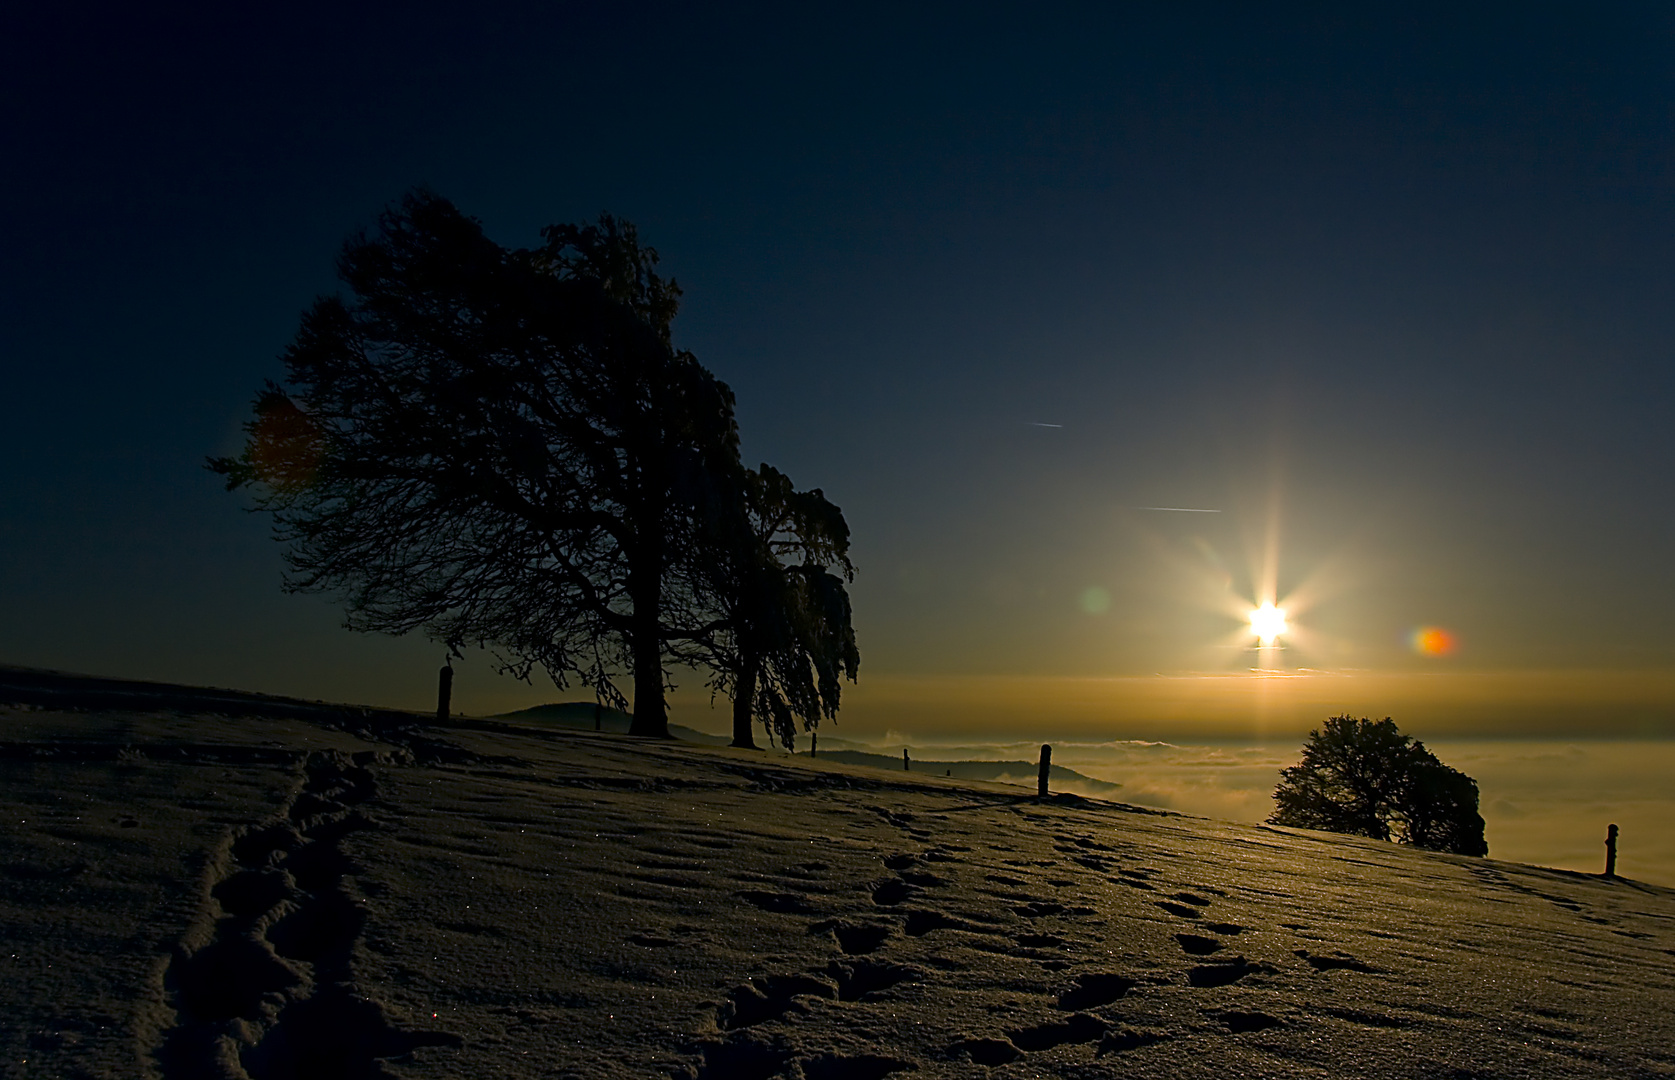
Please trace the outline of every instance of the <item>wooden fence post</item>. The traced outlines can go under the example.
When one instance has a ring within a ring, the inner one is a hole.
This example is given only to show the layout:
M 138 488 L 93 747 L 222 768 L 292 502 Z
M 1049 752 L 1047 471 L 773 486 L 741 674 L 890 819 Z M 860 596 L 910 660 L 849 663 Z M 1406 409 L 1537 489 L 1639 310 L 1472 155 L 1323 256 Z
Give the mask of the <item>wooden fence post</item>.
M 1049 743 L 1041 745 L 1038 781 L 1038 799 L 1046 799 L 1049 793 L 1049 777 L 1051 765 L 1051 747 Z
M 1617 852 L 1617 840 L 1620 828 L 1615 824 L 1609 824 L 1608 833 L 1605 843 L 1606 849 L 1606 864 L 1604 877 L 1615 877 L 1615 867 Z
M 446 723 L 450 717 L 451 689 L 454 675 L 454 671 L 451 666 L 451 662 L 446 662 L 439 672 L 438 685 L 438 696 L 437 719 L 438 723 Z

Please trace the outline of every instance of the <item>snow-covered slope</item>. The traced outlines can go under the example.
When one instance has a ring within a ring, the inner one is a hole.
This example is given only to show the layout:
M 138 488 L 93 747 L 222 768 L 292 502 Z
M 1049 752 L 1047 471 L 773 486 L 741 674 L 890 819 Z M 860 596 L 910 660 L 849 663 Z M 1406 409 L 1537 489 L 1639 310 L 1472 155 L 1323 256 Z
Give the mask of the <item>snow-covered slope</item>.
M 1637 1077 L 1675 1074 L 1675 892 L 1624 881 L 1408 850 L 1377 842 L 1179 817 L 1066 795 L 1042 802 L 1004 785 L 502 722 L 465 722 L 441 731 L 400 717 L 341 709 L 261 715 L 0 709 L 6 978 L 0 981 L 0 1074 L 9 1076 L 298 1077 L 627 1077 L 1140 1076 Z

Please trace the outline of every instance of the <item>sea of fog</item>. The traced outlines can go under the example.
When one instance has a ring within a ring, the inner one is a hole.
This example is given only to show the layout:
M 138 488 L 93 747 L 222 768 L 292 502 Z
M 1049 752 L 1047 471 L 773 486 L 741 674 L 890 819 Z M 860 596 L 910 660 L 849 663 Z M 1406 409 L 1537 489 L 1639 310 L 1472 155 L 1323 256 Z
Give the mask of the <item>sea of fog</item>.
M 1675 741 L 1425 740 L 1441 760 L 1476 779 L 1492 858 L 1594 873 L 1602 871 L 1607 824 L 1620 825 L 1618 874 L 1646 882 L 1675 887 Z M 1249 822 L 1262 822 L 1272 810 L 1271 795 L 1282 769 L 1297 762 L 1301 744 L 1179 744 L 1137 741 L 1081 742 L 1054 742 L 1053 762 L 1099 780 L 1123 785 L 1115 797 L 1123 801 L 1202 816 Z M 1040 742 L 964 743 L 920 741 L 893 735 L 871 742 L 823 737 L 821 746 L 867 749 L 897 757 L 905 745 L 915 759 L 931 760 L 1037 760 Z

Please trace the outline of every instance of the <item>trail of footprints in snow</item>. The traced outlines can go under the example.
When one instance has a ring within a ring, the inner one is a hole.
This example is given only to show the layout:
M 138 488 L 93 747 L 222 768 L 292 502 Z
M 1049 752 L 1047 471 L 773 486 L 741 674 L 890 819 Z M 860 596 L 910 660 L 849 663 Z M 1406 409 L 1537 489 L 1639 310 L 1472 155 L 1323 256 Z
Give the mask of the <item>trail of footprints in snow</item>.
M 1074 975 L 1074 984 L 1059 994 L 1055 1008 L 1073 1014 L 1063 1020 L 1003 1031 L 999 1037 L 969 1038 L 956 1043 L 950 1050 L 980 1065 L 995 1066 L 1062 1045 L 1098 1043 L 1095 1058 L 1164 1041 L 1171 1036 L 1122 1026 L 1114 1029 L 1108 1021 L 1088 1011 L 1114 1004 L 1140 983 L 1120 973 L 1094 972 Z M 1239 956 L 1198 965 L 1186 973 L 1189 987 L 1217 987 L 1233 983 L 1253 972 L 1274 970 Z M 1243 932 L 1242 925 L 1200 920 L 1212 901 L 1195 893 L 1181 892 L 1154 903 L 1166 912 L 1216 934 L 1232 936 Z M 1110 848 L 1089 837 L 1060 837 L 1054 848 L 1079 865 L 1101 874 L 1115 869 L 1116 857 Z M 1032 900 L 1028 895 L 986 888 L 989 895 L 1021 902 L 1012 910 L 1026 918 L 1060 915 L 1070 917 L 1094 914 L 1090 909 Z M 1233 1034 L 1279 1026 L 1282 1021 L 1265 1013 L 1226 1010 L 1210 1013 Z M 1209 956 L 1225 947 L 1219 938 L 1181 932 L 1174 937 L 1189 956 Z M 1159 872 L 1150 868 L 1118 868 L 1112 881 L 1147 891 L 1156 891 L 1149 879 Z M 1014 939 L 1025 946 L 1062 944 L 1054 935 L 1019 935 Z M 993 873 L 986 880 L 999 886 L 1027 886 L 1027 882 Z M 1042 965 L 1055 970 L 1051 961 Z
M 920 980 L 924 973 L 912 967 L 867 959 L 882 949 L 898 931 L 918 937 L 937 929 L 957 929 L 980 935 L 997 935 L 1000 931 L 934 910 L 901 906 L 927 891 L 949 883 L 919 864 L 959 861 L 949 850 L 967 850 L 946 843 L 918 855 L 903 853 L 882 860 L 893 874 L 868 885 L 874 905 L 890 914 L 884 921 L 830 919 L 813 923 L 809 932 L 831 935 L 843 955 L 819 971 L 755 978 L 734 988 L 717 1010 L 717 1023 L 730 1037 L 703 1049 L 700 1063 L 688 1075 L 701 1080 L 764 1080 L 787 1073 L 796 1057 L 792 1050 L 740 1037 L 756 1025 L 811 1011 L 799 998 L 868 1002 L 892 987 Z M 948 1048 L 949 1055 L 991 1067 L 1064 1045 L 1098 1043 L 1095 1058 L 1135 1049 L 1171 1038 L 1168 1034 L 1117 1026 L 1090 1012 L 1122 1000 L 1140 981 L 1117 972 L 1077 973 L 1056 998 L 1056 1009 L 1071 1014 L 1062 1020 L 1003 1030 L 995 1036 L 959 1039 Z M 1195 892 L 1179 891 L 1152 903 L 1206 933 L 1181 932 L 1173 936 L 1185 955 L 1205 960 L 1186 971 L 1187 986 L 1203 989 L 1230 985 L 1253 973 L 1278 970 L 1240 955 L 1215 957 L 1244 926 L 1204 918 L 1214 901 Z M 1029 882 L 1002 874 L 989 874 L 979 891 L 1008 903 L 1013 914 L 1032 921 L 1049 917 L 1079 918 L 1098 914 L 1093 908 L 1060 904 L 1023 891 Z M 806 1077 L 866 1080 L 913 1068 L 912 1063 L 881 1055 L 827 1056 L 795 1059 Z M 1118 861 L 1110 848 L 1088 837 L 1062 837 L 1057 849 L 1091 871 L 1109 873 Z M 1283 1025 L 1282 1019 L 1257 1011 L 1215 1010 L 1206 1012 L 1234 1035 Z M 1315 955 L 1299 949 L 1295 954 L 1316 970 L 1375 970 L 1347 954 Z M 800 914 L 810 909 L 794 894 L 740 894 L 761 909 Z M 1068 944 L 1052 933 L 1022 932 L 1009 935 L 1023 955 Z M 1157 892 L 1151 880 L 1160 871 L 1145 867 L 1117 869 L 1110 881 Z M 914 827 L 911 813 L 878 810 L 881 816 L 916 840 L 929 840 L 932 834 Z M 1034 957 L 1049 972 L 1070 966 L 1064 961 Z M 1072 881 L 1049 881 L 1067 887 Z
M 784 1074 L 795 1064 L 807 1080 L 876 1080 L 914 1067 L 912 1062 L 881 1054 L 797 1056 L 791 1049 L 745 1037 L 747 1028 L 810 1010 L 798 998 L 817 998 L 842 1001 L 869 1001 L 897 985 L 919 981 L 924 973 L 915 967 L 870 959 L 895 933 L 896 921 L 862 921 L 831 919 L 811 923 L 809 933 L 831 935 L 842 953 L 819 971 L 755 977 L 733 988 L 717 1010 L 717 1025 L 730 1037 L 702 1048 L 699 1062 L 686 1074 L 699 1080 L 763 1080 Z M 898 854 L 882 860 L 892 875 L 869 886 L 874 905 L 892 909 L 922 891 L 948 884 L 935 874 L 913 869 L 919 861 L 951 861 L 953 856 L 934 850 L 923 855 Z M 794 894 L 749 891 L 738 895 L 761 910 L 806 914 L 809 906 Z M 909 936 L 920 936 L 934 929 L 965 924 L 934 911 L 903 911 L 900 926 Z M 887 820 L 918 838 L 921 834 L 907 827 L 913 815 L 882 812 Z
M 380 1060 L 401 1057 L 422 1046 L 461 1046 L 459 1037 L 441 1032 L 400 1030 L 390 1023 L 379 1004 L 356 991 L 351 954 L 367 917 L 348 889 L 356 868 L 339 845 L 347 834 L 376 827 L 358 807 L 373 795 L 372 753 L 314 752 L 305 760 L 303 786 L 278 818 L 234 835 L 223 874 L 210 891 L 219 913 L 210 939 L 198 949 L 178 946 L 163 979 L 176 1007 L 177 1025 L 167 1033 L 156 1055 L 166 1080 L 350 1080 L 385 1076 Z
M 1014 1061 L 1026 1054 L 1070 1043 L 1100 1042 L 1096 1055 L 1130 1050 L 1166 1039 L 1166 1035 L 1123 1028 L 1114 1032 L 1102 1018 L 1080 1011 L 1066 1020 L 1005 1032 L 1005 1038 L 967 1039 L 954 1048 L 978 1064 L 996 1065 Z M 1179 932 L 1174 937 L 1186 955 L 1207 958 L 1226 947 L 1219 936 L 1236 936 L 1245 929 L 1237 924 L 1204 919 L 1212 900 L 1185 890 L 1153 903 L 1168 914 L 1189 921 L 1209 934 Z M 1114 972 L 1076 975 L 1076 986 L 1061 994 L 1056 1007 L 1064 1010 L 1087 1010 L 1116 1002 L 1138 983 Z M 1229 986 L 1254 972 L 1275 972 L 1273 966 L 1235 956 L 1211 960 L 1188 969 L 1186 981 L 1194 989 Z M 1110 872 L 1117 861 L 1110 848 L 1088 837 L 1060 837 L 1054 848 L 1079 865 L 1100 873 Z M 1281 1019 L 1259 1012 L 1225 1010 L 1208 1013 L 1233 1033 L 1256 1031 L 1284 1024 Z M 1048 914 L 1081 915 L 1086 910 L 1032 900 L 1026 895 L 986 889 L 991 896 L 1023 902 L 1013 910 L 1029 919 Z M 1377 970 L 1347 954 L 1320 955 L 1297 949 L 1295 954 L 1316 971 L 1345 970 L 1368 972 Z M 1160 871 L 1144 867 L 1117 869 L 1112 881 L 1145 891 L 1158 891 L 1151 879 Z M 1019 935 L 1015 940 L 1024 945 L 1052 945 L 1061 943 L 1053 935 Z M 1026 886 L 1026 881 L 990 874 L 987 881 L 1004 886 Z

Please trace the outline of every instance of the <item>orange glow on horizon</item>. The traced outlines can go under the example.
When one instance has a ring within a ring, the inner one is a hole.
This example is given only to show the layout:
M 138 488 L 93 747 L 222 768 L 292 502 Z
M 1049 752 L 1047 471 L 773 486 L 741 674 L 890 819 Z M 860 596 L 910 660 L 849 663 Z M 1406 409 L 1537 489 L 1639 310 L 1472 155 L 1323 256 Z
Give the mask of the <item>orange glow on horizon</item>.
M 844 712 L 832 734 L 844 737 L 893 729 L 920 737 L 977 737 L 991 732 L 1076 734 L 1096 739 L 1137 738 L 1180 740 L 1301 737 L 1331 715 L 1388 716 L 1425 737 L 1610 737 L 1675 738 L 1675 669 L 1462 671 L 1443 665 L 1424 671 L 1312 670 L 1089 676 L 1007 674 L 875 674 L 844 690 Z M 706 690 L 689 694 L 694 717 L 715 718 Z

